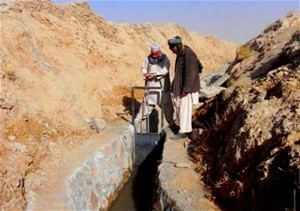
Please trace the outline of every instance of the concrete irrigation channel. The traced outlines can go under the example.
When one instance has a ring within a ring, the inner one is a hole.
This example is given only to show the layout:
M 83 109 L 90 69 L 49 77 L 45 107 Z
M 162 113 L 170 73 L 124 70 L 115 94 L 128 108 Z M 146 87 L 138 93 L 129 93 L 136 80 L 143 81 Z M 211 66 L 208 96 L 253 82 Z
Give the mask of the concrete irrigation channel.
M 109 209 L 110 211 L 131 210 L 214 210 L 220 210 L 206 198 L 206 194 L 199 179 L 199 175 L 195 172 L 193 163 L 190 162 L 186 151 L 185 145 L 186 139 L 178 141 L 171 140 L 169 137 L 172 133 L 168 128 L 165 128 L 159 142 L 137 168 L 130 180 L 121 191 L 119 196 Z
M 27 205 L 26 210 L 109 210 L 109 207 L 119 194 L 122 195 L 123 186 L 126 194 L 122 196 L 125 200 L 127 204 L 122 203 L 118 205 L 121 210 L 148 210 L 149 207 L 153 207 L 158 210 L 168 207 L 172 207 L 176 210 L 191 210 L 190 207 L 200 208 L 199 201 L 199 197 L 205 199 L 198 177 L 189 161 L 182 141 L 175 142 L 168 139 L 170 131 L 166 130 L 161 139 L 145 159 L 137 166 L 135 166 L 135 135 L 133 126 L 129 124 L 119 123 L 112 125 L 108 125 L 105 130 L 87 140 L 85 144 L 79 148 L 74 150 L 74 154 L 63 158 L 65 163 L 69 164 L 54 178 L 50 179 L 42 190 L 31 194 Z M 186 179 L 190 181 L 188 186 L 182 186 L 182 179 Z M 131 199 L 131 208 L 126 207 Z M 181 168 L 178 164 L 185 163 Z M 131 178 L 131 182 L 127 183 L 129 178 Z M 110 208 L 113 210 L 115 205 Z
M 173 133 L 161 123 L 158 130 L 154 132 L 148 127 L 145 133 L 137 133 L 132 124 L 119 121 L 107 125 L 105 129 L 90 138 L 67 155 L 61 158 L 62 167 L 57 176 L 49 178 L 43 188 L 37 191 L 28 194 L 26 210 L 217 210 L 219 209 L 206 198 L 200 179 L 188 157 L 184 142 L 188 140 L 173 141 L 168 137 Z M 218 94 L 224 88 L 214 89 L 209 83 L 203 82 L 209 85 L 199 93 L 209 96 Z M 162 122 L 163 116 L 160 109 L 160 115 L 156 112 L 157 124 Z M 214 83 L 226 80 L 227 76 L 222 73 Z M 115 200 L 119 194 L 121 196 Z
M 160 115 L 154 113 L 143 123 L 147 125 L 137 126 L 141 128 L 134 131 L 146 131 L 144 132 L 135 133 L 135 169 L 133 174 L 109 210 L 111 211 L 126 210 L 219 210 L 205 197 L 205 193 L 199 180 L 199 176 L 194 170 L 193 164 L 189 161 L 185 146 L 186 138 L 179 141 L 174 141 L 168 138 L 172 133 L 167 127 L 163 129 L 163 113 L 160 109 Z M 151 129 L 156 127 L 148 123 L 161 123 L 158 131 Z M 143 87 L 133 87 L 133 89 L 143 89 Z M 132 99 L 134 99 L 134 93 L 132 90 Z M 131 122 L 134 123 L 134 114 Z M 135 109 L 132 109 L 133 114 Z

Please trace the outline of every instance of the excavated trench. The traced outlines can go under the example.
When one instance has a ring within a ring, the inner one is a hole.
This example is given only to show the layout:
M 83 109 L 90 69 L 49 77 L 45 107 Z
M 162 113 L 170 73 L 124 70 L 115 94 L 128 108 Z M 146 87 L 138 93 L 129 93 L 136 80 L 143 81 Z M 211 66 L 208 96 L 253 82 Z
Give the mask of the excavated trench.
M 269 173 L 267 177 L 263 179 L 262 163 L 269 159 L 270 151 L 278 147 L 275 143 L 277 138 L 275 135 L 259 147 L 255 148 L 247 158 L 241 163 L 231 160 L 226 160 L 223 155 L 228 153 L 228 146 L 230 143 L 230 133 L 235 130 L 230 127 L 241 127 L 236 122 L 242 123 L 246 117 L 246 112 L 238 107 L 230 112 L 221 124 L 214 114 L 223 115 L 228 102 L 223 102 L 220 95 L 206 103 L 203 109 L 199 111 L 200 114 L 194 124 L 205 128 L 205 129 L 198 142 L 194 144 L 190 148 L 189 153 L 200 165 L 208 167 L 202 169 L 203 180 L 207 188 L 211 190 L 212 198 L 221 210 L 235 211 L 242 210 L 289 210 L 293 211 L 300 210 L 300 167 L 290 168 L 290 147 L 283 150 L 278 149 L 278 152 L 269 168 Z M 200 154 L 202 155 L 201 160 L 196 156 Z M 222 168 L 227 165 L 226 171 Z

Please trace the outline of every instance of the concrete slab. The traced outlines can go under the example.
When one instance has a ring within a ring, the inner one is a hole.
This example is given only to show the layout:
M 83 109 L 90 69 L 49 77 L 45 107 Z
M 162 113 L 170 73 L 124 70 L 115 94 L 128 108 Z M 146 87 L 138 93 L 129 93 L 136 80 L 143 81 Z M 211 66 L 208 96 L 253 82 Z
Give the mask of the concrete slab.
M 215 96 L 221 92 L 222 91 L 227 89 L 223 87 L 213 86 L 207 86 L 207 87 L 200 89 L 199 94 L 200 97 L 210 98 Z
M 220 86 L 227 81 L 230 77 L 226 72 L 225 74 L 220 77 L 215 81 L 210 85 L 212 86 Z

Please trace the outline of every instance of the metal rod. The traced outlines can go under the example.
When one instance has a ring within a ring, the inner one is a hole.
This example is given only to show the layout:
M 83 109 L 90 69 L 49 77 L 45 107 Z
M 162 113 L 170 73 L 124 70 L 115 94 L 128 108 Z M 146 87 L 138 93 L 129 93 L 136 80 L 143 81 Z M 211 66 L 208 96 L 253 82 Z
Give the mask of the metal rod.
M 134 96 L 134 88 L 131 88 L 131 105 L 132 119 L 132 124 L 134 124 L 135 115 L 135 111 Z
M 160 110 L 161 114 L 161 122 L 160 126 L 161 124 L 160 131 L 162 131 L 164 123 L 164 112 L 163 114 L 164 108 L 164 96 L 163 98 L 164 94 L 162 89 L 161 94 L 161 102 L 160 100 L 161 108 L 161 112 Z
M 147 98 L 149 95 L 149 89 L 146 89 L 146 95 L 145 99 L 146 103 L 146 113 L 147 111 L 146 120 L 146 132 L 149 133 L 150 127 L 149 111 L 149 103 Z
M 143 90 L 152 89 L 163 89 L 160 87 L 146 87 L 138 86 L 134 86 L 130 88 L 133 89 L 145 89 Z

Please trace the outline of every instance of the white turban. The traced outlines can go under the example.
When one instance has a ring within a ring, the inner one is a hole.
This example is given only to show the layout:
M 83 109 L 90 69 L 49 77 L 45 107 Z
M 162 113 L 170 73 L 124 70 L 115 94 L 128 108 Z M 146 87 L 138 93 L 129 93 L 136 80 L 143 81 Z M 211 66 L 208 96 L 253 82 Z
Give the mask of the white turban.
M 151 47 L 151 51 L 157 52 L 155 51 L 160 51 L 160 46 L 157 44 L 152 44 Z

